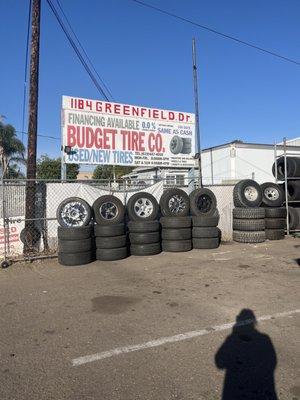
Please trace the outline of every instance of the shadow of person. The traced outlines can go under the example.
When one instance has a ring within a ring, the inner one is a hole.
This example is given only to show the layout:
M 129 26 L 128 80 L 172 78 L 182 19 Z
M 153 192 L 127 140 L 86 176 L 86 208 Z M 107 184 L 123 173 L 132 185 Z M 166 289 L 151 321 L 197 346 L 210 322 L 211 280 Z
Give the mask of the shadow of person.
M 275 350 L 271 340 L 268 335 L 261 333 L 255 327 L 257 323 L 255 315 L 251 309 L 243 309 L 236 318 L 236 323 L 233 327 L 232 332 L 226 339 L 215 355 L 215 361 L 217 368 L 226 370 L 222 396 L 222 400 L 251 400 L 277 400 L 274 378 L 274 372 L 277 362 Z

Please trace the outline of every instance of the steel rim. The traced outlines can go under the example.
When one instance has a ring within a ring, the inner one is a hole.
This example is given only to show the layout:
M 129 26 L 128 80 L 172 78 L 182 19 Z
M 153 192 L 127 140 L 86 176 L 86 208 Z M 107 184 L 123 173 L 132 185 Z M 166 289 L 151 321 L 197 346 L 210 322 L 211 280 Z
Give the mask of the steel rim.
M 60 213 L 60 215 L 66 226 L 71 227 L 77 227 L 84 226 L 85 223 L 88 216 L 88 211 L 84 205 L 82 203 L 74 201 L 69 203 L 65 204 Z
M 244 194 L 245 198 L 249 201 L 253 201 L 257 200 L 258 196 L 258 191 L 255 187 L 251 186 L 247 186 L 244 190 Z
M 182 195 L 174 195 L 169 199 L 168 206 L 170 211 L 174 214 L 178 214 L 182 212 L 186 209 L 186 202 Z
M 107 220 L 111 220 L 115 219 L 118 215 L 119 213 L 118 208 L 115 203 L 111 202 L 104 202 L 100 207 L 100 214 L 103 219 Z
M 202 213 L 206 213 L 210 211 L 212 206 L 212 201 L 210 196 L 204 194 L 198 197 L 200 198 L 197 199 L 197 203 L 196 203 L 198 210 L 202 212 Z
M 279 191 L 275 188 L 271 187 L 267 187 L 264 191 L 264 196 L 269 199 L 274 201 L 278 199 L 279 197 Z
M 136 215 L 142 218 L 146 218 L 150 216 L 153 212 L 154 208 L 152 201 L 147 198 L 139 198 L 134 204 L 134 211 Z

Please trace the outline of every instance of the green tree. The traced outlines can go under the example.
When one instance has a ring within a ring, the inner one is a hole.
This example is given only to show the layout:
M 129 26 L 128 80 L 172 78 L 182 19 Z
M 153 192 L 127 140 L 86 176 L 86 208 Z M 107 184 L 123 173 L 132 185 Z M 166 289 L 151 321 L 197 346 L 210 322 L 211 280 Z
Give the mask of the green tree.
M 52 159 L 46 153 L 38 159 L 37 164 L 37 179 L 61 179 L 61 159 L 60 157 Z M 67 164 L 67 179 L 76 179 L 79 172 L 79 164 Z
M 132 171 L 134 167 L 120 166 L 102 165 L 98 165 L 94 170 L 92 178 L 95 179 L 103 180 L 108 179 L 114 179 L 114 173 L 115 173 L 116 180 L 120 178 L 124 175 Z
M 11 163 L 14 163 L 14 165 L 18 165 L 20 163 L 25 164 L 25 157 L 24 159 L 25 148 L 23 144 L 17 137 L 15 129 L 12 125 L 8 124 L 4 124 L 0 121 L 0 165 L 2 172 L 4 178 L 8 178 L 10 174 L 9 171 L 11 172 L 16 169 Z
M 25 177 L 23 173 L 20 170 L 20 166 L 19 168 L 18 164 L 10 164 L 7 169 L 6 176 L 7 179 L 20 179 Z

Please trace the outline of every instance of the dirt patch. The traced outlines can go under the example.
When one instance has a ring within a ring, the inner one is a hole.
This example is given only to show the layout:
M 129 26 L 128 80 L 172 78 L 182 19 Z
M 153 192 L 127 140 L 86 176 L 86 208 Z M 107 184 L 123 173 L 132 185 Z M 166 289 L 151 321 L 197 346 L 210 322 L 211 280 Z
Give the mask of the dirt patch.
M 101 296 L 91 299 L 92 303 L 92 311 L 94 312 L 106 314 L 120 314 L 126 311 L 130 307 L 140 301 L 140 299 L 135 297 L 119 296 L 111 296 L 107 295 L 105 296 Z

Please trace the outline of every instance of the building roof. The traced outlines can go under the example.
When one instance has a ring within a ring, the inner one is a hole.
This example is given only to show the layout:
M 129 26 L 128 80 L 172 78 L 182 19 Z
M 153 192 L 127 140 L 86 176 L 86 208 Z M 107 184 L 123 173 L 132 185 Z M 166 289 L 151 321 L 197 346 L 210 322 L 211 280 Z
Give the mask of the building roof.
M 240 141 L 238 140 L 234 140 L 236 141 L 229 142 L 219 145 L 203 149 L 202 150 L 201 152 L 205 152 L 221 148 L 224 148 L 229 147 L 233 145 L 236 147 L 243 148 L 260 148 L 258 149 L 269 148 L 274 149 L 274 144 L 253 143 Z M 297 148 L 297 150 L 300 150 L 300 138 L 296 138 L 294 139 L 288 140 L 287 143 L 289 143 L 294 142 L 299 140 L 299 146 L 297 145 L 287 145 L 286 147 L 291 150 Z M 276 144 L 277 150 L 282 150 L 284 149 L 283 142 Z

